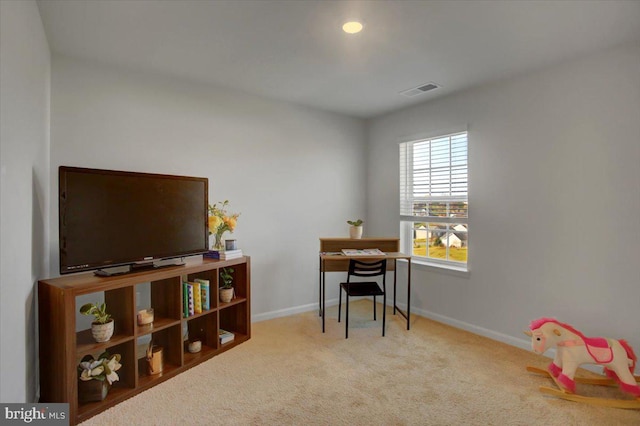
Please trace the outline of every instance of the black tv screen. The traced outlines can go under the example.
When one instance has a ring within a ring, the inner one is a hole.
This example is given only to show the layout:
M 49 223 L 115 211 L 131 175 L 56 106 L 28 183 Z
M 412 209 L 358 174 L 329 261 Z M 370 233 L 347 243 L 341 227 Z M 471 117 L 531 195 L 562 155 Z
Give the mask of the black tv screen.
M 60 269 L 61 274 L 181 257 L 206 252 L 208 247 L 208 179 L 204 178 L 94 169 L 61 166 L 59 170 L 59 235 Z

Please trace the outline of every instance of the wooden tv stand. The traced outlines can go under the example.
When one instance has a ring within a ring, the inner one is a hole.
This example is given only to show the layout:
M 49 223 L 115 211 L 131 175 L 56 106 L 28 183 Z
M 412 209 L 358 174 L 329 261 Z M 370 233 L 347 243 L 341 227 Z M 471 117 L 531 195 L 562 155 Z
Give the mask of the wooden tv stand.
M 184 265 L 109 277 L 100 277 L 87 273 L 42 280 L 38 284 L 40 373 L 40 402 L 64 402 L 70 405 L 70 424 L 77 424 L 155 385 L 250 339 L 251 334 L 250 287 L 250 257 L 244 257 L 225 261 L 205 259 L 190 260 Z M 104 351 L 120 354 L 122 367 L 117 372 L 120 380 L 113 383 L 106 398 L 99 402 L 79 403 L 77 365 L 85 355 L 92 355 L 96 358 Z M 76 297 L 96 293 L 96 301 L 102 292 L 108 309 L 115 320 L 115 330 L 111 339 L 104 343 L 95 343 L 89 329 L 76 332 L 76 316 L 80 307 Z M 197 278 L 209 280 L 211 288 L 210 309 L 186 318 L 183 317 L 183 281 L 192 281 Z M 149 283 L 151 306 L 154 310 L 153 326 L 137 326 L 136 286 Z M 163 373 L 148 376 L 144 356 L 138 347 L 151 336 L 155 345 L 163 346 Z M 219 271 L 225 267 L 233 267 L 235 298 L 229 303 L 220 302 L 218 296 Z M 194 355 L 187 350 L 183 330 L 188 330 L 189 339 L 199 339 L 202 343 L 202 350 Z M 220 328 L 233 332 L 236 339 L 221 345 L 217 334 Z

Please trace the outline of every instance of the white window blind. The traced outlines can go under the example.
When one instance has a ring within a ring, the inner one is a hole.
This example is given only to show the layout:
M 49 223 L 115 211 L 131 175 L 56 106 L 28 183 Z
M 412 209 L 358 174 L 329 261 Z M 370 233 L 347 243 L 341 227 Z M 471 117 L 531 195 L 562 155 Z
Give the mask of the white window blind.
M 400 221 L 406 224 L 403 235 L 411 235 L 413 255 L 446 262 L 466 263 L 467 255 L 468 227 L 468 153 L 467 132 L 462 132 L 434 138 L 402 143 L 400 145 Z

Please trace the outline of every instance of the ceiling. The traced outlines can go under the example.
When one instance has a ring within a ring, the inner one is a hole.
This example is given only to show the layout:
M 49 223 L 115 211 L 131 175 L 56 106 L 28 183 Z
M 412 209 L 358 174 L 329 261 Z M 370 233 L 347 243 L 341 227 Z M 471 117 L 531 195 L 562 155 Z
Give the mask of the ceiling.
M 105 0 L 82 1 L 39 0 L 39 9 L 52 52 L 225 87 L 358 117 L 368 118 L 458 91 L 543 67 L 599 49 L 640 40 L 640 1 L 408 1 L 246 0 L 242 1 L 170 0 L 157 1 Z M 414 97 L 402 96 L 399 92 L 434 81 L 440 88 Z M 354 19 L 364 22 L 364 30 L 355 36 L 341 32 L 342 23 Z

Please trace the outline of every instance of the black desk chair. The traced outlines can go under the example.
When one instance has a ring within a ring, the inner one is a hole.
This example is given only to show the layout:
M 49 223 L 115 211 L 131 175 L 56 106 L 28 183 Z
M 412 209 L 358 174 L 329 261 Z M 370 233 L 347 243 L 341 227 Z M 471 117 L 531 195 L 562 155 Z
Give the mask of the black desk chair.
M 340 284 L 341 288 L 339 298 L 339 313 L 338 322 L 341 322 L 341 313 L 342 289 L 346 294 L 346 309 L 345 338 L 348 338 L 349 304 L 349 297 L 369 296 L 373 296 L 373 306 L 374 320 L 376 320 L 376 296 L 383 296 L 383 309 L 382 336 L 385 336 L 386 306 L 386 259 L 382 259 L 374 262 L 365 262 L 353 259 L 350 259 L 347 281 Z M 351 281 L 351 277 L 359 277 L 374 278 L 382 276 L 382 289 L 377 281 Z

